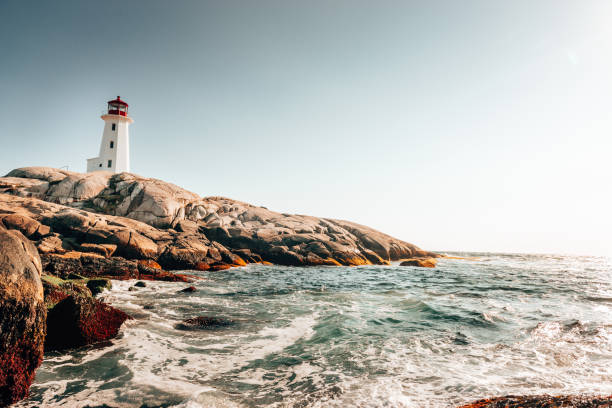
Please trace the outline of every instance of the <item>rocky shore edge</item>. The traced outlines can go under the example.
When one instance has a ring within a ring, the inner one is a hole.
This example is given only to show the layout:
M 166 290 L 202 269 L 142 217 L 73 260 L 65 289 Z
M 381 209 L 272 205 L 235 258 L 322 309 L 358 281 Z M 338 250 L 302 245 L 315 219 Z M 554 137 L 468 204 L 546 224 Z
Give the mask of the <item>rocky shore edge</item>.
M 116 279 L 161 280 L 188 283 L 196 277 L 174 271 L 195 270 L 212 272 L 254 263 L 300 266 L 388 265 L 391 261 L 433 259 L 438 255 L 364 226 L 346 221 L 277 213 L 261 207 L 222 197 L 201 197 L 170 183 L 126 173 L 116 174 L 101 172 L 84 174 L 44 167 L 28 167 L 14 170 L 0 178 L 0 357 L 0 406 L 6 406 L 26 397 L 36 369 L 42 361 L 44 353 L 79 347 L 111 339 L 117 335 L 121 326 L 131 316 L 95 298 Z
M 458 407 L 459 408 L 557 408 L 564 407 L 581 408 L 612 407 L 612 396 L 563 395 L 561 396 L 539 395 L 531 395 L 529 396 L 507 396 L 483 399 Z
M 117 335 L 122 324 L 131 317 L 95 298 L 116 279 L 162 280 L 187 283 L 196 277 L 172 271 L 189 269 L 212 272 L 253 263 L 305 266 L 327 266 L 388 265 L 395 260 L 405 267 L 435 267 L 440 256 L 367 227 L 346 221 L 277 213 L 264 208 L 222 197 L 202 197 L 169 183 L 128 173 L 114 174 L 102 172 L 84 174 L 42 167 L 15 169 L 0 179 L 0 406 L 7 406 L 26 397 L 37 367 L 41 364 L 44 353 L 78 347 L 111 339 Z M 461 408 L 526 407 L 550 407 L 557 406 L 594 407 L 611 406 L 611 397 L 549 396 L 514 397 L 510 396 L 476 401 Z M 201 318 L 186 322 L 186 330 L 228 323 Z

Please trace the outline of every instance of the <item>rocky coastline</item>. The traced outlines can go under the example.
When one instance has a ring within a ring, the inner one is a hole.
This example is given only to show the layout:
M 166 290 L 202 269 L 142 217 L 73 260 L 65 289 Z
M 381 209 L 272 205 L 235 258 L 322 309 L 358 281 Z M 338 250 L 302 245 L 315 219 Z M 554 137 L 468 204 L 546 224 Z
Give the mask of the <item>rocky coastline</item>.
M 115 174 L 100 172 L 84 174 L 43 167 L 15 169 L 0 179 L 0 328 L 0 406 L 6 406 L 26 397 L 36 369 L 42 361 L 44 352 L 59 351 L 109 340 L 117 335 L 122 324 L 132 317 L 95 297 L 116 280 L 156 280 L 188 282 L 198 278 L 176 271 L 195 270 L 212 272 L 253 263 L 299 266 L 331 266 L 388 265 L 396 260 L 408 267 L 435 267 L 438 255 L 370 228 L 347 221 L 279 213 L 224 197 L 202 197 L 169 183 L 128 173 Z M 610 397 L 586 399 L 567 397 L 505 397 L 478 401 L 464 407 L 539 406 L 610 406 Z M 184 322 L 180 330 L 204 330 L 233 322 L 201 316 Z M 180 292 L 194 291 L 192 286 Z
M 367 227 L 347 221 L 278 213 L 242 202 L 222 197 L 202 197 L 172 184 L 127 173 L 114 174 L 103 172 L 83 174 L 48 168 L 34 167 L 13 170 L 5 177 L 0 177 L 0 217 L 7 228 L 20 230 L 37 245 L 44 265 L 61 270 L 65 268 L 85 269 L 87 275 L 109 275 L 126 278 L 137 276 L 146 265 L 136 261 L 153 261 L 165 270 L 192 269 L 207 270 L 265 262 L 283 265 L 303 266 L 312 265 L 384 265 L 392 261 L 408 258 L 433 257 L 437 255 Z
M 181 270 L 215 271 L 257 263 L 300 266 L 381 265 L 407 258 L 431 258 L 437 255 L 369 228 L 351 222 L 300 215 L 281 214 L 242 202 L 222 197 L 202 197 L 172 184 L 127 173 L 116 174 L 101 172 L 84 174 L 43 167 L 15 169 L 0 179 L 0 238 L 2 245 L 0 293 L 0 344 L 4 352 L 0 366 L 0 406 L 8 405 L 26 397 L 36 369 L 41 363 L 44 351 L 58 351 L 108 340 L 116 336 L 122 324 L 131 317 L 94 297 L 110 285 L 112 279 L 162 280 L 188 283 L 195 277 L 172 271 Z M 198 320 L 192 326 L 202 325 Z

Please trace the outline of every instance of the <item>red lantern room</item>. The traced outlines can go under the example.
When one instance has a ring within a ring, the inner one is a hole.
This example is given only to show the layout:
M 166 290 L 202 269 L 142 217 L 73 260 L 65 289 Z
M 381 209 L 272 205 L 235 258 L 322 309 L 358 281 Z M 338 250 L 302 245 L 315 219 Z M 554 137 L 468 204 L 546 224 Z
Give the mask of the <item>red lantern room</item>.
M 108 101 L 108 114 L 112 114 L 116 115 L 127 116 L 128 110 L 128 104 L 122 100 L 121 100 L 119 95 L 115 100 Z

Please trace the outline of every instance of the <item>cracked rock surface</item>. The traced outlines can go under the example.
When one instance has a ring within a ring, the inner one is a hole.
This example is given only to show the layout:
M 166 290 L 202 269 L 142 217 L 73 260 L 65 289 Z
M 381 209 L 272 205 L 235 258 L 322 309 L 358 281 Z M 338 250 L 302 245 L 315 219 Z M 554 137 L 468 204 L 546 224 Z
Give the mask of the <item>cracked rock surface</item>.
M 354 265 L 385 264 L 395 260 L 438 256 L 408 243 L 367 227 L 348 221 L 279 213 L 225 197 L 202 197 L 170 183 L 129 173 L 114 174 L 102 172 L 84 174 L 43 167 L 28 167 L 14 170 L 0 179 L 0 218 L 5 225 L 10 224 L 36 242 L 45 264 L 52 258 L 78 257 L 82 262 L 92 264 L 92 259 L 119 258 L 126 260 L 153 260 L 166 269 L 190 269 L 213 270 L 255 262 L 266 262 L 285 265 Z

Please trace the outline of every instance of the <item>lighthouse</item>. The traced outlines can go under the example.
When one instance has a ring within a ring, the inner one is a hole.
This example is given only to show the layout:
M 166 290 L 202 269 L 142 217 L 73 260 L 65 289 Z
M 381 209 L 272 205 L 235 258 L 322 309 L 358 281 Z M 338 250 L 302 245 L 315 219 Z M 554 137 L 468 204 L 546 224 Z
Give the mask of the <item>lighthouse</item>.
M 92 158 L 87 160 L 87 172 L 102 171 L 108 171 L 116 173 L 130 171 L 129 152 L 129 125 L 134 122 L 128 115 L 128 104 L 117 95 L 117 98 L 107 102 L 107 109 L 101 117 L 104 121 L 104 128 L 98 157 Z

